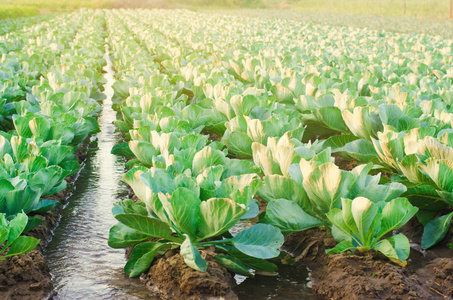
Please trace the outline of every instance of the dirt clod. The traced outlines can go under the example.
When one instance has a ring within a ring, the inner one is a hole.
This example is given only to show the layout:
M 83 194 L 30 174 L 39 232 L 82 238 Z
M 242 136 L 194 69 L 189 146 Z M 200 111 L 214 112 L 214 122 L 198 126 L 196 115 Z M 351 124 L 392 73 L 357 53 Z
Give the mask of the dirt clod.
M 425 285 L 429 287 L 430 290 L 438 295 L 449 299 L 453 298 L 453 259 L 445 258 L 436 258 L 429 263 L 423 268 L 417 271 L 417 275 L 422 278 Z
M 238 299 L 232 290 L 234 283 L 233 279 L 230 273 L 216 262 L 212 257 L 213 254 L 202 253 L 208 264 L 207 272 L 200 272 L 193 269 L 186 265 L 181 255 L 172 251 L 168 251 L 165 256 L 158 259 L 149 270 L 141 276 L 141 280 L 152 290 L 156 292 L 164 299 L 188 299 L 192 300 L 199 299 Z
M 42 299 L 46 297 L 52 292 L 53 288 L 49 267 L 42 254 L 39 250 L 35 249 L 29 253 L 11 258 L 9 261 L 0 261 L 0 292 L 1 299 L 13 299 L 17 298 L 24 299 Z

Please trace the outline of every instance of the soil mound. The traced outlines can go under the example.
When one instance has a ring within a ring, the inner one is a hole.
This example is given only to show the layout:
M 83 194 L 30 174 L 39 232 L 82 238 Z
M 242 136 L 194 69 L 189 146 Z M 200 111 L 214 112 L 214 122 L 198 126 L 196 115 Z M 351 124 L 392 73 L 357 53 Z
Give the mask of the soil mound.
M 412 275 L 408 270 L 392 263 L 384 261 L 377 257 L 373 257 L 371 252 L 364 256 L 350 255 L 345 253 L 336 255 L 329 256 L 327 265 L 323 265 L 313 273 L 313 287 L 316 293 L 330 299 L 422 299 L 432 299 L 432 293 L 422 283 L 417 276 Z
M 417 271 L 417 275 L 423 280 L 424 285 L 428 286 L 429 289 L 437 295 L 439 299 L 447 298 L 448 299 L 453 299 L 453 259 L 449 258 L 438 258 L 433 260 L 429 263 L 423 268 Z
M 418 268 L 408 267 L 403 268 L 393 263 L 379 253 L 372 251 L 365 254 L 356 252 L 331 255 L 325 254 L 325 250 L 334 247 L 336 242 L 321 229 L 312 229 L 286 236 L 284 248 L 295 256 L 296 264 L 305 266 L 311 270 L 312 286 L 315 293 L 322 299 L 449 299 L 453 298 L 453 258 L 434 258 L 430 260 L 429 255 L 422 259 L 428 263 Z
M 186 265 L 181 255 L 174 251 L 169 251 L 162 257 L 157 259 L 149 271 L 145 273 L 141 276 L 141 280 L 152 290 L 164 299 L 188 299 L 192 300 L 199 299 L 238 299 L 232 290 L 235 284 L 230 273 L 213 259 L 212 254 L 205 251 L 201 251 L 201 256 L 207 260 L 208 267 L 206 272 L 200 272 L 193 269 Z
M 8 261 L 0 261 L 0 294 L 2 299 L 42 299 L 46 298 L 52 293 L 53 289 L 49 267 L 43 256 L 41 251 L 36 249 L 27 254 L 13 257 Z

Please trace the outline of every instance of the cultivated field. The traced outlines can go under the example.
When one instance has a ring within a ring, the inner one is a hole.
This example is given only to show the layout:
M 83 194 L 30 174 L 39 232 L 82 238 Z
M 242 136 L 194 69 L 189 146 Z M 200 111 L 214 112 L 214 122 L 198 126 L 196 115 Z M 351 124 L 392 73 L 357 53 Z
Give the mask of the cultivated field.
M 297 17 L 274 18 L 266 11 L 253 11 L 254 18 L 239 17 L 233 13 L 193 12 L 188 10 L 108 9 L 82 9 L 74 12 L 0 21 L 0 236 L 3 258 L 13 257 L 0 263 L 0 292 L 4 298 L 26 296 L 46 297 L 54 291 L 42 250 L 59 218 L 61 205 L 71 201 L 70 192 L 85 188 L 76 181 L 80 168 L 91 163 L 93 153 L 105 151 L 102 139 L 115 134 L 115 145 L 106 150 L 117 156 L 116 161 L 102 163 L 91 181 L 119 174 L 127 185 L 127 193 L 111 193 L 110 202 L 95 210 L 101 223 L 81 225 L 111 229 L 98 234 L 90 246 L 93 256 L 110 247 L 127 249 L 124 273 L 131 278 L 139 276 L 155 297 L 170 299 L 253 298 L 252 288 L 240 289 L 243 278 L 253 278 L 251 286 L 260 286 L 265 276 L 276 275 L 275 281 L 283 281 L 283 270 L 310 269 L 310 281 L 296 292 L 277 289 L 259 297 L 294 299 L 315 297 L 338 299 L 348 297 L 387 299 L 406 297 L 429 299 L 453 296 L 452 228 L 453 206 L 453 41 L 447 33 L 429 34 L 377 30 L 366 27 L 346 27 L 300 21 Z M 118 282 L 130 280 L 117 274 L 101 291 L 86 283 L 84 297 L 117 297 Z M 115 110 L 116 133 L 105 134 L 109 127 L 103 122 L 109 108 Z M 95 268 L 100 272 L 110 263 L 105 255 Z M 83 297 L 62 286 L 68 299 Z M 119 180 L 106 190 L 111 190 L 123 184 Z M 99 197 L 92 193 L 94 207 Z M 87 203 L 87 214 L 94 214 Z

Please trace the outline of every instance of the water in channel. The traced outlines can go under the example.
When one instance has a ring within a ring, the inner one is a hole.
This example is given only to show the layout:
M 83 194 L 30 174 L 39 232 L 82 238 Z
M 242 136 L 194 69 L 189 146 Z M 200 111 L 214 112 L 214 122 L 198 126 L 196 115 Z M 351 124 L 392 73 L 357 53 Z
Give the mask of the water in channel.
M 121 138 L 115 131 L 115 127 L 112 123 L 116 118 L 116 114 L 111 107 L 111 99 L 113 92 L 111 86 L 114 82 L 111 62 L 108 56 L 107 46 L 105 58 L 109 64 L 103 69 L 107 72 L 105 76 L 108 81 L 104 88 L 107 98 L 104 102 L 104 108 L 99 118 L 100 131 L 96 136 L 98 149 L 91 153 L 76 183 L 76 190 L 69 200 L 69 204 L 62 212 L 61 222 L 55 231 L 53 239 L 46 247 L 45 256 L 49 264 L 53 277 L 53 281 L 57 294 L 54 299 L 157 299 L 151 297 L 148 289 L 136 279 L 130 279 L 123 273 L 123 267 L 126 261 L 123 249 L 112 249 L 107 245 L 109 228 L 116 223 L 111 211 L 114 202 L 124 198 L 127 194 L 126 185 L 121 182 L 121 177 L 125 171 L 124 167 L 125 161 L 111 154 L 111 149 Z

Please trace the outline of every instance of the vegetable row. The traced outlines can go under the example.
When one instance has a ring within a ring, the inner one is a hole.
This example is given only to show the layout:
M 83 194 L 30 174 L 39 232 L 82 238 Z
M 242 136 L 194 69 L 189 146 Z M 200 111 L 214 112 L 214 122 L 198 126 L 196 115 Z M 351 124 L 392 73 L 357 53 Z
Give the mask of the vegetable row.
M 40 15 L 38 16 L 22 18 L 13 18 L 0 20 L 0 36 L 3 35 L 14 32 L 14 31 L 23 29 L 42 21 L 45 20 L 51 19 L 53 17 L 50 15 Z
M 240 220 L 254 217 L 259 213 L 257 201 L 252 198 L 261 184 L 256 173 L 257 169 L 251 161 L 228 158 L 222 144 L 217 142 L 210 142 L 207 135 L 201 134 L 203 127 L 194 117 L 198 114 L 196 106 L 186 105 L 188 97 L 177 90 L 178 86 L 169 81 L 169 77 L 159 72 L 159 68 L 148 51 L 142 48 L 128 29 L 131 24 L 122 21 L 119 13 L 109 12 L 107 21 L 113 61 L 119 81 L 114 85 L 118 114 L 117 126 L 130 141 L 115 147 L 113 153 L 134 157 L 126 163 L 130 169 L 122 179 L 131 186 L 140 202 L 135 202 L 129 199 L 118 202 L 112 211 L 119 223 L 110 229 L 109 245 L 116 248 L 135 246 L 124 270 L 132 277 L 137 276 L 148 269 L 156 254 L 179 248 L 181 255 L 189 266 L 197 270 L 207 271 L 207 256 L 212 255 L 217 262 L 234 272 L 253 276 L 249 269 L 260 271 L 275 271 L 277 266 L 264 260 L 277 256 L 279 247 L 283 244 L 283 236 L 276 227 L 265 224 L 254 225 L 232 236 L 229 232 Z M 126 98 L 117 88 L 123 84 L 137 84 L 136 88 L 128 89 Z M 213 245 L 217 254 L 205 250 Z M 144 84 L 154 84 L 147 88 Z
M 80 166 L 74 153 L 90 135 L 98 130 L 96 115 L 102 109 L 98 101 L 103 99 L 101 92 L 103 81 L 101 69 L 105 62 L 102 58 L 104 51 L 104 32 L 97 30 L 104 25 L 103 11 L 89 11 L 85 10 L 66 15 L 62 15 L 6 35 L 5 44 L 12 46 L 3 53 L 1 61 L 2 87 L 0 91 L 1 113 L 0 152 L 0 244 L 6 242 L 2 250 L 3 257 L 29 252 L 40 242 L 36 238 L 18 235 L 28 232 L 43 222 L 39 215 L 60 205 L 58 201 L 46 199 L 46 196 L 54 194 L 66 189 L 67 185 L 65 178 L 77 172 Z
M 134 190 L 141 202 L 120 202 L 113 211 L 120 223 L 110 231 L 111 246 L 118 247 L 138 245 L 125 270 L 133 277 L 148 268 L 156 254 L 179 246 L 187 264 L 202 271 L 204 264 L 195 250 L 209 245 L 226 243 L 250 257 L 269 258 L 245 251 L 227 232 L 231 227 L 219 225 L 232 215 L 218 207 L 210 207 L 209 214 L 215 217 L 219 231 L 213 231 L 214 242 L 205 242 L 207 205 L 214 199 L 225 198 L 245 206 L 244 216 L 253 218 L 258 212 L 257 196 L 267 203 L 267 209 L 256 226 L 271 225 L 286 234 L 315 227 L 328 227 L 339 244 L 327 253 L 336 253 L 354 249 L 361 251 L 376 250 L 404 266 L 410 250 L 409 240 L 402 234 L 390 235 L 415 216 L 425 227 L 421 247 L 428 248 L 442 240 L 448 230 L 452 215 L 452 133 L 451 126 L 452 74 L 452 40 L 422 35 L 407 35 L 361 29 L 321 26 L 285 21 L 250 19 L 244 21 L 234 17 L 204 15 L 185 11 L 143 10 L 108 12 L 109 34 L 117 76 L 114 99 L 119 118 L 116 124 L 130 142 L 114 147 L 113 153 L 130 157 L 127 165 L 130 170 L 123 178 Z M 224 265 L 236 272 L 257 268 L 218 246 Z M 333 156 L 357 161 L 358 166 L 349 171 L 339 169 Z M 155 222 L 167 228 L 165 237 L 138 228 L 159 229 Z M 163 242 L 147 242 L 151 236 L 161 238 Z M 138 220 L 137 214 L 146 218 L 147 227 Z M 212 140 L 221 135 L 221 141 L 209 142 L 207 134 Z M 231 186 L 231 194 L 226 193 L 225 185 Z M 140 244 L 134 234 L 142 233 Z M 270 232 L 259 236 L 277 237 Z M 114 243 L 129 239 L 128 244 Z

